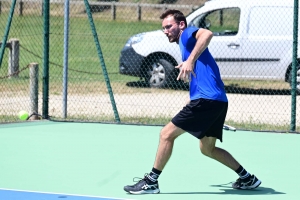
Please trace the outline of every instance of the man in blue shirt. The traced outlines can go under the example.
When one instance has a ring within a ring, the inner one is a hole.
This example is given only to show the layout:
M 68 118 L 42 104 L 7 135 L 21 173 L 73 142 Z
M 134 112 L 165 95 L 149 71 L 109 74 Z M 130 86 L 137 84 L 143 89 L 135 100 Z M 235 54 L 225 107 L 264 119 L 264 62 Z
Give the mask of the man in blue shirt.
M 231 185 L 235 189 L 240 189 L 244 190 L 257 188 L 262 183 L 259 179 L 245 170 L 233 156 L 225 150 L 215 146 L 217 138 L 222 142 L 222 137 L 223 125 L 227 114 L 228 102 L 223 83 L 220 74 L 218 66 L 207 48 L 213 35 L 212 32 L 206 29 L 199 29 L 195 27 L 187 27 L 187 23 L 183 13 L 177 10 L 166 10 L 161 16 L 163 30 L 170 42 L 176 42 L 180 46 L 183 62 L 177 66 L 180 70 L 177 80 L 189 81 L 190 85 L 190 101 L 161 131 L 159 144 L 154 165 L 150 173 L 134 185 L 129 185 L 124 187 L 125 191 L 132 194 L 155 194 L 160 192 L 158 184 L 158 178 L 169 159 L 172 152 L 174 142 L 177 137 L 185 132 L 189 133 L 200 140 L 200 148 L 202 153 L 207 156 L 218 161 L 236 172 L 240 177 Z

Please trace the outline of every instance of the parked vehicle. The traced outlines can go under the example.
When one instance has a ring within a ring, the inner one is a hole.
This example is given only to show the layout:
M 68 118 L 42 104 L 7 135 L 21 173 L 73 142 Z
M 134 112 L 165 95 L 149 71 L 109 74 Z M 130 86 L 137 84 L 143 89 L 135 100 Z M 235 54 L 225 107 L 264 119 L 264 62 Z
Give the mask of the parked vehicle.
M 254 0 L 250 1 L 238 0 L 211 0 L 187 16 L 187 20 L 188 26 L 195 26 L 201 28 L 206 28 L 212 31 L 214 35 L 208 48 L 214 57 L 219 66 L 221 75 L 223 79 L 281 80 L 291 83 L 291 74 L 293 43 L 293 0 Z M 160 29 L 156 31 L 146 32 L 132 36 L 127 42 L 121 52 L 119 70 L 121 74 L 141 77 L 148 81 L 152 87 L 163 87 L 175 81 L 177 73 L 175 66 L 182 62 L 179 46 L 173 43 L 169 43 L 168 39 Z M 300 90 L 300 67 L 298 64 L 297 69 L 297 89 Z

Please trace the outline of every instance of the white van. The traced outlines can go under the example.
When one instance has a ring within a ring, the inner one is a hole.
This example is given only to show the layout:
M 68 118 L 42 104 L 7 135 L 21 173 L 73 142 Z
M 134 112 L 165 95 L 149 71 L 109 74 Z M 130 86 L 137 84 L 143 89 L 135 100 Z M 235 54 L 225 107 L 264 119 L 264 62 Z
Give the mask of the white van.
M 211 0 L 187 16 L 188 26 L 193 26 L 210 29 L 214 35 L 208 48 L 218 63 L 220 70 L 223 79 L 261 79 L 282 80 L 288 82 L 291 80 L 291 73 L 293 42 L 293 9 L 294 0 L 254 0 L 250 1 L 240 0 Z M 136 35 L 130 38 L 121 52 L 120 61 L 120 73 L 130 75 L 146 78 L 152 87 L 163 87 L 175 80 L 176 74 L 175 66 L 182 62 L 178 44 L 170 43 L 162 31 L 157 31 L 147 32 Z M 300 91 L 300 70 L 298 65 L 297 74 L 297 87 Z

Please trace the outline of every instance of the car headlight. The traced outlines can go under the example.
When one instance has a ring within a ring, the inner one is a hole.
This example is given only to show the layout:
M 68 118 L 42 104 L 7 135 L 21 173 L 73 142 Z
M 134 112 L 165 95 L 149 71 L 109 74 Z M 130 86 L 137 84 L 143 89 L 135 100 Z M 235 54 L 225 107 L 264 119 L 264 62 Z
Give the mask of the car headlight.
M 132 46 L 134 44 L 138 43 L 142 41 L 145 34 L 146 33 L 142 33 L 135 35 L 130 38 L 129 39 L 126 43 L 125 46 Z

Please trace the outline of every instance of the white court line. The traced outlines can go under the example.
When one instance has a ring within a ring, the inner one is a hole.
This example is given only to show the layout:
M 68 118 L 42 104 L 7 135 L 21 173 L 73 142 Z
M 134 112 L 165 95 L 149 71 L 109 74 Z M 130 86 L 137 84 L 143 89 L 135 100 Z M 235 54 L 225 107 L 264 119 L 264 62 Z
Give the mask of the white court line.
M 72 196 L 76 197 L 76 196 L 80 197 L 97 198 L 102 199 L 100 198 L 105 198 L 115 200 L 130 200 L 132 199 L 116 198 L 100 196 L 94 196 L 90 195 L 92 196 L 87 195 L 89 196 L 77 194 L 57 193 L 45 192 L 38 191 L 24 190 L 20 190 L 4 188 L 0 188 L 0 192 L 1 190 L 5 191 L 9 191 L 24 192 L 31 193 L 46 194 L 55 195 L 68 196 Z

